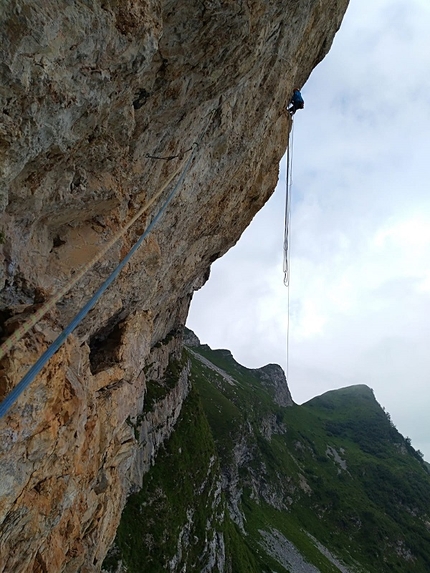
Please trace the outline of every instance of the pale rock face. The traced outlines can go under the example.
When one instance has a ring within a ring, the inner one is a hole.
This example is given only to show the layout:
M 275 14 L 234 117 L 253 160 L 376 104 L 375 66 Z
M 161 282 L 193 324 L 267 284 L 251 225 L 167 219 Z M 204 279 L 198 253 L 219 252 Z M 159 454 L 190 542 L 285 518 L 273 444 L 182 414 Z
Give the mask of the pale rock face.
M 291 395 L 283 369 L 279 365 L 273 364 L 269 364 L 261 368 L 253 370 L 254 375 L 258 377 L 263 385 L 271 392 L 272 392 L 275 403 L 283 407 L 288 407 L 293 405 L 293 401 Z
M 188 329 L 184 329 L 183 340 L 183 344 L 191 348 L 193 348 L 197 347 L 201 344 L 199 339 L 194 332 Z
M 67 0 L 3 0 L 0 15 L 1 54 L 0 65 L 0 308 L 4 335 L 10 333 L 39 303 L 60 289 L 181 165 L 182 157 L 166 161 L 147 157 L 177 155 L 189 149 L 207 127 L 202 144 L 182 186 L 156 228 L 113 285 L 0 424 L 0 571 L 97 572 L 116 531 L 126 496 L 155 455 L 157 446 L 170 433 L 187 390 L 186 372 L 154 415 L 159 431 L 144 454 L 142 436 L 151 433 L 151 427 L 133 427 L 144 411 L 149 365 L 152 379 L 163 383 L 168 361 L 180 358 L 181 336 L 174 333 L 161 354 L 154 346 L 171 332 L 181 332 L 193 292 L 208 278 L 210 264 L 232 246 L 275 188 L 280 158 L 286 148 L 291 121 L 284 110 L 293 88 L 303 83 L 328 50 L 347 5 L 347 0 L 273 0 L 227 1 L 96 0 L 84 3 Z M 12 388 L 124 256 L 156 212 L 154 206 L 1 363 L 0 395 Z

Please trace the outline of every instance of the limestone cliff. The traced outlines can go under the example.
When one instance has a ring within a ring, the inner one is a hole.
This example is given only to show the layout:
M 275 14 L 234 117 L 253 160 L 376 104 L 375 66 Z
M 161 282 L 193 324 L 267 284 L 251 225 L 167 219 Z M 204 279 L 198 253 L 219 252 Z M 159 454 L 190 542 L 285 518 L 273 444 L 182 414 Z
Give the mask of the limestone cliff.
M 59 290 L 181 165 L 182 153 L 193 145 L 210 119 L 201 147 L 182 186 L 157 227 L 121 275 L 0 424 L 0 571 L 98 571 L 113 539 L 127 494 L 140 484 L 143 472 L 153 461 L 159 444 L 171 433 L 188 389 L 186 364 L 181 357 L 181 331 L 193 292 L 207 280 L 211 263 L 231 247 L 273 191 L 291 125 L 284 109 L 294 86 L 303 85 L 313 68 L 326 54 L 346 8 L 348 0 L 190 0 L 180 3 L 169 0 L 2 0 L 0 15 L 1 54 L 0 59 L 0 289 L 2 334 L 4 338 L 43 301 Z M 5 396 L 128 251 L 150 221 L 152 211 L 136 223 L 126 235 L 1 362 L 0 395 Z M 147 157 L 180 155 L 169 161 Z M 171 369 L 181 370 L 179 376 L 168 377 Z M 172 388 L 169 382 L 172 378 L 182 381 Z M 150 395 L 155 407 L 146 407 Z

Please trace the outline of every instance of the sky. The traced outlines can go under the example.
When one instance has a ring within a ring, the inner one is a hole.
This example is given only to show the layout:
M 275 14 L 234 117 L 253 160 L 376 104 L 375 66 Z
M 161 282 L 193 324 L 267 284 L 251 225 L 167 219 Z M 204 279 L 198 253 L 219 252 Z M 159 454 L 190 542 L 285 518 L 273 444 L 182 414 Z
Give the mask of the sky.
M 251 369 L 275 362 L 284 368 L 294 400 L 300 404 L 326 391 L 355 384 L 366 384 L 373 389 L 377 400 L 390 414 L 399 431 L 430 461 L 430 0 L 352 0 L 329 54 L 312 74 L 302 91 L 306 108 L 296 113 L 294 125 L 290 244 L 290 289 L 284 287 L 282 270 L 285 197 L 285 160 L 281 161 L 279 182 L 275 194 L 252 222 L 236 246 L 212 266 L 210 281 L 194 296 L 187 325 L 211 348 L 229 348 L 237 361 Z

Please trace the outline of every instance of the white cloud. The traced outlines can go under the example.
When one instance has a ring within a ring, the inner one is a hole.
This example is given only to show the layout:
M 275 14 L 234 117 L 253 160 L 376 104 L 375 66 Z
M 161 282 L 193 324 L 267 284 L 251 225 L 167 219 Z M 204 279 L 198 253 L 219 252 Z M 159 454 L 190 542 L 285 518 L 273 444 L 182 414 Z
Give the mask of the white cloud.
M 291 252 L 289 384 L 295 400 L 301 402 L 330 389 L 360 382 L 373 387 L 379 401 L 387 408 L 402 433 L 411 437 L 414 446 L 422 450 L 430 461 L 430 428 L 427 422 L 430 403 L 430 355 L 428 351 L 430 303 L 430 45 L 430 9 L 427 0 L 352 1 L 345 20 L 328 57 L 318 67 L 303 90 L 307 109 L 296 114 L 294 136 L 294 157 Z M 287 292 L 282 283 L 283 187 L 282 181 L 274 196 L 254 220 L 237 246 L 213 265 L 212 278 L 193 300 L 189 323 L 203 341 L 214 347 L 230 347 L 237 360 L 250 368 L 274 361 L 286 368 Z

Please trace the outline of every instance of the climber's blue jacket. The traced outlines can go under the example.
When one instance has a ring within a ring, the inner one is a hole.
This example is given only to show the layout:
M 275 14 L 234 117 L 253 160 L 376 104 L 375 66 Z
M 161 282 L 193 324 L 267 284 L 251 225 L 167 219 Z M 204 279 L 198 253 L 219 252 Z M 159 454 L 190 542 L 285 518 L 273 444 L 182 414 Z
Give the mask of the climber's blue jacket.
M 295 89 L 293 93 L 293 95 L 291 101 L 297 107 L 301 107 L 301 106 L 297 104 L 304 104 L 304 101 L 302 96 L 299 90 L 297 89 Z

